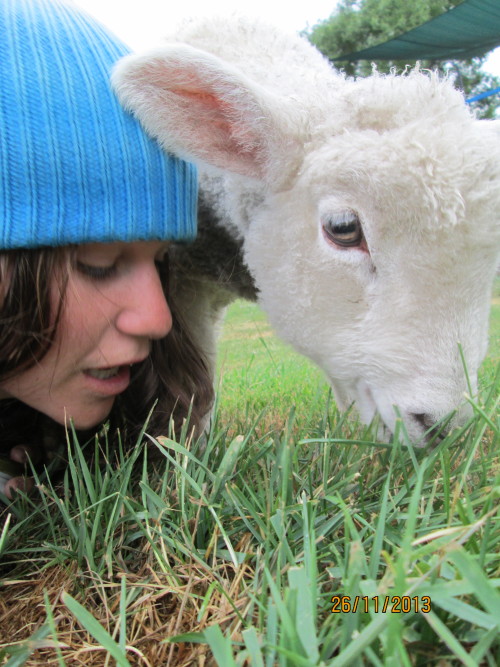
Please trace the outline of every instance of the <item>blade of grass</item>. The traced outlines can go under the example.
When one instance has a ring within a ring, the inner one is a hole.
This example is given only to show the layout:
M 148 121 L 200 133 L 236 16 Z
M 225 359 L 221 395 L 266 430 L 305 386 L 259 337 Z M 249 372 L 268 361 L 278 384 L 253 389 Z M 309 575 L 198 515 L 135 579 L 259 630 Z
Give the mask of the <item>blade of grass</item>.
M 453 653 L 455 657 L 459 659 L 466 667 L 477 667 L 477 663 L 463 647 L 453 634 L 434 612 L 430 611 L 425 616 L 426 620 L 433 629 L 438 637 L 444 642 Z
M 252 667 L 264 667 L 264 663 L 260 645 L 256 629 L 253 626 L 243 631 L 242 635 Z
M 126 657 L 125 653 L 108 632 L 86 608 L 64 591 L 62 595 L 62 601 L 82 626 L 116 661 L 117 667 L 131 667 L 130 663 Z
M 225 638 L 218 624 L 207 628 L 203 632 L 203 634 L 212 651 L 215 660 L 220 667 L 238 667 L 233 657 L 231 638 Z

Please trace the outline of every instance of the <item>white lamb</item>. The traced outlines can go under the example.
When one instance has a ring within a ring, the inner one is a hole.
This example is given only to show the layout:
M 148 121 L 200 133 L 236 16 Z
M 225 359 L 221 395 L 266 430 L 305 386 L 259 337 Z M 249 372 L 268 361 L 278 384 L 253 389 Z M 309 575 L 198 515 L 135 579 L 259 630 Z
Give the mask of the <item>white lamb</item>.
M 191 249 L 180 251 L 179 260 L 190 277 L 179 281 L 183 305 L 210 354 L 214 349 L 213 327 L 221 308 L 237 294 L 257 298 L 279 335 L 319 365 L 329 378 L 341 409 L 355 402 L 366 423 L 378 413 L 391 432 L 399 414 L 414 444 L 423 445 L 435 434 L 434 426 L 455 410 L 448 427 L 463 422 L 468 413 L 463 394 L 468 391 L 459 343 L 475 390 L 475 376 L 486 351 L 490 295 L 500 250 L 500 136 L 496 123 L 474 120 L 459 92 L 433 74 L 416 71 L 400 76 L 375 75 L 358 81 L 346 80 L 305 40 L 254 21 L 213 19 L 189 23 L 167 44 L 143 55 L 130 55 L 119 64 L 112 79 L 121 101 L 167 149 L 199 164 L 201 174 L 200 239 Z

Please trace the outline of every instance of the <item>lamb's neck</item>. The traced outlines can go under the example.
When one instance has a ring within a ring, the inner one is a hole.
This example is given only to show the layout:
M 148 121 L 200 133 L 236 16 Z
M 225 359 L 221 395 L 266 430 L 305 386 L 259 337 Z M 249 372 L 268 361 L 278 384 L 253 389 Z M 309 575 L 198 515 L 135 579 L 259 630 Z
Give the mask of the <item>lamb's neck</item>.
M 235 239 L 243 241 L 247 231 L 257 210 L 261 207 L 265 197 L 262 183 L 232 174 L 224 176 L 203 174 L 200 178 L 200 200 L 205 207 L 212 211 L 213 215 L 218 221 Z

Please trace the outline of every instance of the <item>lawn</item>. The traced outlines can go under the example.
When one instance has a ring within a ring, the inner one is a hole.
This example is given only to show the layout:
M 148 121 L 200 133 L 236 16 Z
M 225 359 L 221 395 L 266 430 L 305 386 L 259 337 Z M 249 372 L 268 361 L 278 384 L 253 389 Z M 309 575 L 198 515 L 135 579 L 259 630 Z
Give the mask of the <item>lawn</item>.
M 491 323 L 491 349 L 480 375 L 481 393 L 473 403 L 475 415 L 468 425 L 429 451 L 416 451 L 404 445 L 404 432 L 398 432 L 390 444 L 379 444 L 354 415 L 339 415 L 320 372 L 273 337 L 263 315 L 254 307 L 239 301 L 231 308 L 221 340 L 219 398 L 213 426 L 206 443 L 190 441 L 187 433 L 178 443 L 167 437 L 156 442 L 164 461 L 156 470 L 139 452 L 108 452 L 108 464 L 89 468 L 79 444 L 70 437 L 70 463 L 63 483 L 55 489 L 47 479 L 41 480 L 38 496 L 21 499 L 4 514 L 0 543 L 2 582 L 0 592 L 0 664 L 13 665 L 234 665 L 303 667 L 353 665 L 498 665 L 500 651 L 500 421 L 499 417 L 500 281 L 496 282 Z

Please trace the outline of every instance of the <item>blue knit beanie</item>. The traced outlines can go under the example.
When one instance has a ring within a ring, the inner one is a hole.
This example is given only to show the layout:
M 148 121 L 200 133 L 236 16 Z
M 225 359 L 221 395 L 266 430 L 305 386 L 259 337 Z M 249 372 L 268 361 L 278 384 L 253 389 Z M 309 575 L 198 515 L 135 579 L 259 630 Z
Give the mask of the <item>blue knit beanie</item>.
M 59 0 L 0 0 L 0 249 L 64 245 L 74 243 L 193 238 L 196 232 L 197 181 L 195 168 L 186 162 L 167 155 L 145 133 L 135 119 L 121 108 L 110 87 L 109 78 L 112 65 L 129 50 L 102 26 L 75 6 Z

